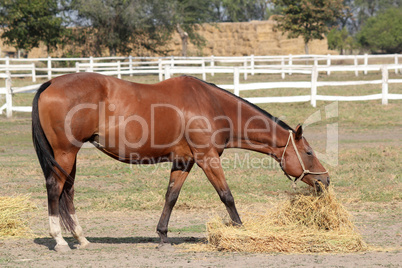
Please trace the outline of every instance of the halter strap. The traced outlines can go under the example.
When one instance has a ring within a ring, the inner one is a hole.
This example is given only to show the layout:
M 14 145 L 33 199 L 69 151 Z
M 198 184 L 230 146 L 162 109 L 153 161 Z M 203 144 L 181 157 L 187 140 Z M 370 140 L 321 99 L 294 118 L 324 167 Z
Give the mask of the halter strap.
M 326 170 L 322 172 L 313 172 L 306 169 L 298 150 L 296 146 L 295 141 L 293 135 L 293 131 L 291 130 L 289 130 L 289 136 L 284 150 L 280 161 L 280 166 L 289 180 L 293 181 L 294 185 L 295 186 L 297 181 L 302 179 L 305 175 L 309 174 L 318 175 L 328 173 L 328 171 Z M 295 151 L 296 155 L 303 170 L 302 174 L 298 177 L 294 179 L 294 181 L 290 178 L 289 174 L 285 171 L 282 164 L 284 159 L 285 153 L 287 149 L 290 142 L 290 140 L 292 144 Z

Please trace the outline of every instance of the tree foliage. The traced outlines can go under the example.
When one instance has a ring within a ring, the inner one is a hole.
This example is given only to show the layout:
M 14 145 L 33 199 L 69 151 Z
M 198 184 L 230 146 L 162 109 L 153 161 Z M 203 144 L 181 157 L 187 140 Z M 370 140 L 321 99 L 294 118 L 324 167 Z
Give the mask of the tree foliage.
M 349 49 L 349 50 L 353 51 L 352 50 L 357 47 L 356 42 L 352 36 L 350 36 L 346 28 L 345 27 L 340 30 L 336 29 L 338 28 L 334 28 L 328 33 L 327 37 L 328 45 L 328 49 L 339 50 L 341 55 L 343 55 L 345 51 Z
M 325 34 L 329 31 L 328 25 L 334 22 L 338 18 L 342 16 L 344 7 L 341 1 L 335 0 L 274 0 L 274 3 L 278 6 L 282 7 L 282 16 L 276 16 L 275 19 L 277 23 L 276 29 L 280 30 L 287 33 L 289 38 L 295 38 L 302 36 L 304 40 L 306 54 L 308 54 L 308 43 L 314 39 L 323 39 Z
M 1 0 L 0 5 L 0 26 L 4 29 L 1 37 L 5 43 L 13 46 L 19 50 L 23 49 L 28 51 L 44 42 L 50 52 L 58 46 L 67 44 L 72 55 L 104 55 L 107 50 L 109 55 L 127 54 L 134 50 L 142 56 L 150 53 L 167 54 L 166 45 L 175 32 L 180 35 L 182 42 L 182 55 L 187 56 L 187 46 L 190 42 L 201 48 L 205 43 L 205 39 L 196 32 L 201 23 L 238 22 L 254 20 L 263 20 L 274 14 L 277 22 L 277 29 L 287 33 L 289 38 L 303 37 L 307 54 L 308 44 L 312 39 L 322 39 L 328 32 L 328 42 L 330 49 L 338 49 L 342 53 L 356 48 L 356 39 L 361 46 L 374 52 L 385 52 L 389 53 L 400 52 L 400 20 L 401 0 L 225 0 L 52 0 Z
M 62 42 L 63 38 L 67 32 L 66 28 L 61 17 L 55 16 L 61 12 L 62 2 L 55 0 L 4 0 L 0 9 L 0 25 L 3 27 L 4 31 L 1 36 L 5 41 L 5 43 L 15 47 L 19 50 L 23 49 L 28 51 L 35 47 L 38 47 L 40 40 L 44 42 L 49 52 Z
M 397 9 L 391 8 L 380 14 L 367 20 L 361 31 L 358 35 L 358 40 L 361 45 L 369 50 L 374 53 L 378 52 L 387 53 L 402 53 L 402 8 Z
M 180 35 L 182 42 L 182 56 L 187 56 L 187 46 L 189 41 L 198 46 L 202 46 L 205 42 L 204 38 L 197 33 L 196 30 L 197 25 L 207 22 L 213 22 L 213 4 L 208 0 L 168 0 L 164 1 L 165 9 L 169 11 L 168 16 L 166 20 L 165 27 L 171 35 L 175 30 Z
M 216 22 L 242 22 L 254 20 L 261 20 L 268 19 L 270 0 L 216 0 L 212 2 L 215 10 L 213 10 Z
M 402 2 L 399 0 L 354 0 L 354 5 L 358 7 L 353 18 L 355 30 L 359 31 L 363 25 L 367 22 L 367 20 L 383 12 L 388 9 L 393 8 L 397 8 L 402 6 Z
M 111 55 L 115 55 L 118 52 L 123 53 L 127 53 L 134 49 L 143 49 L 159 53 L 167 52 L 160 49 L 171 37 L 176 30 L 181 36 L 183 41 L 183 54 L 186 54 L 185 50 L 188 38 L 197 45 L 202 44 L 203 39 L 194 31 L 196 24 L 211 21 L 212 16 L 210 1 L 204 0 L 169 0 L 165 1 L 151 0 L 74 0 L 73 9 L 77 9 L 80 20 L 78 24 L 87 30 L 92 29 L 92 33 L 95 51 L 100 55 L 104 47 L 108 48 Z
M 85 33 L 91 40 L 82 40 L 85 42 L 91 42 L 95 54 L 101 55 L 103 50 L 107 47 L 110 55 L 116 55 L 117 52 L 124 53 L 128 53 L 135 48 L 144 47 L 149 50 L 156 51 L 159 46 L 163 45 L 166 40 L 161 29 L 160 16 L 153 18 L 155 8 L 152 4 L 153 1 L 137 0 L 139 1 L 129 0 L 73 0 L 72 5 L 72 9 L 77 11 L 77 19 L 75 23 L 80 30 L 77 34 Z

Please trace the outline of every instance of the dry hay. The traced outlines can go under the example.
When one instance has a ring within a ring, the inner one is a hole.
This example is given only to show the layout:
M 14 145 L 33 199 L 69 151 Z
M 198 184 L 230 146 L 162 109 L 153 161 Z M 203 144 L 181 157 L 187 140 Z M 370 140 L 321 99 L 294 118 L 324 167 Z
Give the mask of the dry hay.
M 225 251 L 252 252 L 314 253 L 323 252 L 354 252 L 368 250 L 367 246 L 353 224 L 351 216 L 342 205 L 338 202 L 331 188 L 322 195 L 317 195 L 310 192 L 299 193 L 289 196 L 291 198 L 272 211 L 268 211 L 265 215 L 248 213 L 244 217 L 244 224 L 240 228 L 223 223 L 221 218 L 217 217 L 207 224 L 209 246 L 216 250 Z
M 4 197 L 0 197 L 0 238 L 17 237 L 23 237 L 32 236 L 32 233 L 27 224 L 27 219 L 24 219 L 20 216 L 24 213 L 33 210 L 34 208 L 33 204 L 29 200 L 29 195 L 18 195 L 20 196 Z

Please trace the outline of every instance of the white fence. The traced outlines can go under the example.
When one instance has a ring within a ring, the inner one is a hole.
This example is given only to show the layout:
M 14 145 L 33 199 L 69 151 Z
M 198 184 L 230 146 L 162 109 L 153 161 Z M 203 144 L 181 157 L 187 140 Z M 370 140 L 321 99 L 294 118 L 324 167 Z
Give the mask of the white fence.
M 306 95 L 279 97 L 264 97 L 246 98 L 249 102 L 256 103 L 310 102 L 315 108 L 317 101 L 356 101 L 381 99 L 383 104 L 387 104 L 389 99 L 402 99 L 402 94 L 388 94 L 388 83 L 402 83 L 402 79 L 388 79 L 389 70 L 399 73 L 402 68 L 402 64 L 398 64 L 399 59 L 402 55 L 396 55 L 326 56 L 319 55 L 313 56 L 262 56 L 232 57 L 180 58 L 134 58 L 134 57 L 70 59 L 76 61 L 73 67 L 61 67 L 53 68 L 52 62 L 67 60 L 47 58 L 47 68 L 36 68 L 34 64 L 20 64 L 20 70 L 10 63 L 11 59 L 6 59 L 6 64 L 0 66 L 0 78 L 6 79 L 6 88 L 0 88 L 0 94 L 6 94 L 6 102 L 0 109 L 0 114 L 7 110 L 7 117 L 11 117 L 13 111 L 30 112 L 31 106 L 21 107 L 12 106 L 12 94 L 26 92 L 35 92 L 40 85 L 32 85 L 27 87 L 15 88 L 11 87 L 11 77 L 31 77 L 34 83 L 37 77 L 51 77 L 70 72 L 96 72 L 121 77 L 121 75 L 150 74 L 157 74 L 161 80 L 170 78 L 174 74 L 201 74 L 205 81 L 207 73 L 212 76 L 217 73 L 233 74 L 233 84 L 219 85 L 220 87 L 233 90 L 236 95 L 240 95 L 240 91 L 250 90 L 280 88 L 311 88 L 310 94 Z M 318 87 L 334 86 L 367 85 L 365 84 L 381 84 L 381 90 L 376 94 L 361 96 L 339 96 L 319 95 L 317 91 Z M 311 81 L 288 82 L 246 83 L 240 84 L 240 74 L 244 75 L 245 81 L 249 75 L 260 74 L 271 74 L 278 73 L 284 78 L 286 74 L 306 74 L 311 76 Z M 356 76 L 360 72 L 365 74 L 369 71 L 381 71 L 382 80 L 346 81 L 318 81 L 318 73 L 325 73 L 329 75 L 333 72 L 354 72 Z M 386 64 L 380 65 L 368 64 L 368 60 L 383 58 L 390 60 L 395 64 Z M 330 65 L 336 60 L 352 60 L 353 65 Z M 114 62 L 104 62 L 104 60 L 118 59 Z M 311 65 L 306 65 L 306 61 L 311 62 Z M 363 64 L 358 63 L 362 58 Z M 272 64 L 280 61 L 279 65 Z M 324 61 L 324 65 L 318 63 Z M 294 64 L 302 62 L 304 64 Z M 29 59 L 20 59 L 20 61 Z
M 26 59 L 0 58 L 0 73 L 7 73 L 12 77 L 32 77 L 32 81 L 35 82 L 37 78 L 45 78 L 49 80 L 53 77 L 68 73 L 84 71 L 104 72 L 110 75 L 116 75 L 120 77 L 124 75 L 147 74 L 158 74 L 160 81 L 163 80 L 164 66 L 177 67 L 200 67 L 204 69 L 212 69 L 216 67 L 242 67 L 248 71 L 243 72 L 246 80 L 248 74 L 254 74 L 256 70 L 264 68 L 267 66 L 280 66 L 289 70 L 288 74 L 292 74 L 292 68 L 298 67 L 315 66 L 327 67 L 343 65 L 347 65 L 354 66 L 355 75 L 358 76 L 359 67 L 364 66 L 363 71 L 365 75 L 370 70 L 369 66 L 374 64 L 381 60 L 383 64 L 389 64 L 398 65 L 402 60 L 402 54 L 374 55 L 363 54 L 365 55 L 296 55 L 274 56 L 265 56 L 219 57 L 215 56 L 205 57 L 134 57 L 131 56 L 125 57 L 55 58 L 30 58 Z M 285 72 L 282 72 L 282 78 L 285 78 Z M 327 70 L 327 74 L 330 75 L 331 70 Z M 398 73 L 397 68 L 394 72 Z M 212 76 L 215 73 L 210 72 Z
M 271 69 L 254 70 L 255 73 L 283 73 L 287 72 L 307 74 L 311 74 L 311 82 L 302 81 L 290 82 L 277 82 L 255 83 L 240 84 L 240 73 L 246 74 L 250 71 L 245 68 L 233 67 L 235 68 L 207 69 L 207 71 L 218 73 L 233 73 L 233 84 L 219 85 L 221 88 L 234 90 L 234 95 L 240 96 L 240 91 L 251 90 L 281 88 L 311 88 L 310 95 L 274 97 L 264 97 L 244 98 L 252 103 L 279 103 L 306 102 L 310 101 L 312 106 L 315 107 L 318 100 L 327 101 L 355 101 L 374 100 L 381 99 L 384 105 L 388 104 L 388 99 L 402 99 L 402 94 L 392 94 L 388 93 L 388 83 L 398 83 L 402 84 L 402 79 L 388 79 L 389 70 L 397 70 L 402 69 L 402 64 L 400 65 L 372 65 L 368 67 L 364 66 L 356 67 L 354 66 L 346 66 L 338 67 L 334 66 L 328 67 L 319 67 L 314 65 L 311 67 L 306 67 L 295 69 L 294 67 L 280 68 L 277 66 L 271 67 Z M 367 84 L 381 84 L 381 93 L 361 96 L 339 96 L 317 95 L 317 88 L 327 86 L 340 86 L 365 85 Z M 318 81 L 318 72 L 355 71 L 357 67 L 358 71 L 381 71 L 382 79 L 378 80 L 348 81 Z M 186 68 L 173 68 L 167 67 L 165 70 L 165 77 L 170 78 L 171 74 L 177 73 L 184 74 L 195 74 L 205 72 L 205 70 Z

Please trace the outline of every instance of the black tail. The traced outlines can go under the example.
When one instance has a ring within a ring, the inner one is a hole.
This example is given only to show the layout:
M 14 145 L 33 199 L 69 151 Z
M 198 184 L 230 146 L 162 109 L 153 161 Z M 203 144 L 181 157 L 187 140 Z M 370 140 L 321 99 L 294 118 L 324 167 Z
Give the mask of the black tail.
M 67 178 L 65 183 L 64 188 L 61 194 L 59 202 L 59 210 L 61 221 L 65 228 L 70 231 L 74 230 L 75 224 L 69 213 L 67 206 L 67 202 L 72 202 L 71 197 L 66 188 L 70 188 L 73 184 L 74 180 L 55 160 L 53 150 L 47 139 L 40 122 L 38 107 L 38 101 L 41 93 L 48 88 L 51 84 L 51 80 L 41 85 L 36 94 L 33 100 L 32 111 L 32 136 L 34 147 L 42 169 L 46 180 L 47 179 L 54 175 L 59 176 L 55 169 L 56 166 Z

